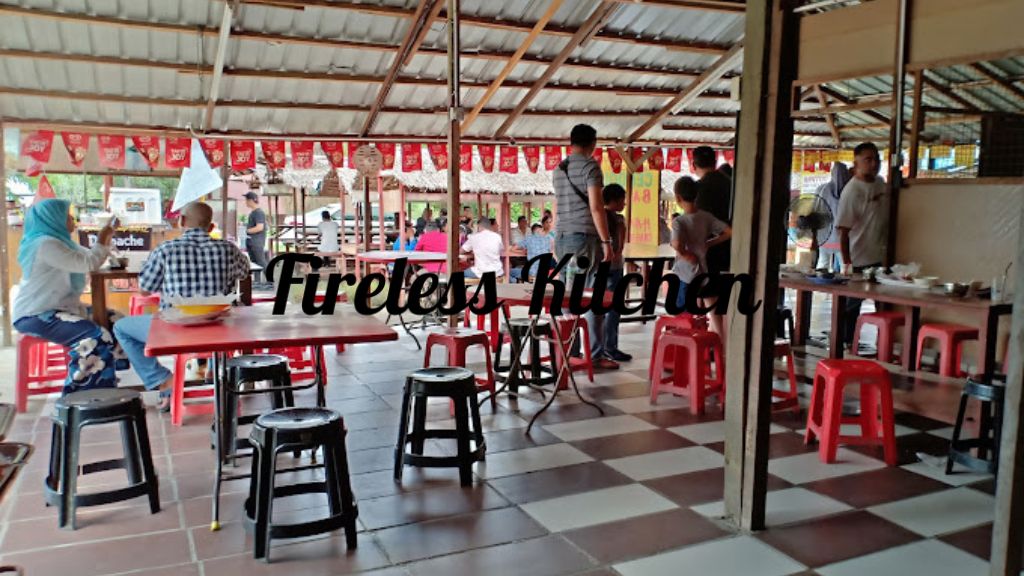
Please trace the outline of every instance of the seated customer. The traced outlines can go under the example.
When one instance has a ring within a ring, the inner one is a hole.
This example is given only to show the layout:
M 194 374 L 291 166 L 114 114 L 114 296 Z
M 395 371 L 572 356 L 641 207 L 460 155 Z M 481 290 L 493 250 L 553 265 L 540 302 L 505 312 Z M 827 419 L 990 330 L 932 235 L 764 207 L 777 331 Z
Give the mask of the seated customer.
M 96 244 L 89 250 L 72 241 L 71 232 L 75 230 L 75 218 L 69 213 L 70 204 L 67 200 L 47 199 L 33 204 L 25 216 L 23 236 L 19 246 L 17 258 L 22 274 L 18 293 L 13 305 L 13 326 L 18 332 L 68 347 L 70 361 L 63 390 L 65 394 L 88 389 L 117 387 L 115 372 L 117 361 L 124 363 L 124 355 L 107 329 L 93 322 L 80 300 L 86 283 L 85 274 L 98 269 L 108 257 L 113 231 L 109 224 L 100 230 Z
M 404 230 L 395 241 L 392 246 L 393 251 L 411 251 L 415 249 L 417 243 L 417 239 L 415 236 L 415 230 L 413 224 L 406 222 Z
M 183 207 L 180 225 L 186 231 L 178 238 L 160 244 L 150 255 L 143 266 L 139 279 L 140 294 L 161 293 L 161 309 L 169 307 L 168 298 L 174 296 L 190 297 L 216 296 L 234 293 L 238 281 L 247 276 L 250 262 L 237 246 L 227 241 L 212 239 L 209 235 L 212 225 L 213 211 L 206 203 L 194 202 Z M 115 324 L 114 331 L 129 357 L 133 366 L 147 389 L 161 388 L 161 411 L 170 409 L 170 384 L 173 374 L 153 357 L 146 356 L 144 350 L 153 315 L 148 314 L 124 318 Z
M 553 255 L 554 251 L 554 242 L 552 238 L 543 232 L 543 226 L 539 223 L 534 223 L 531 228 L 531 234 L 525 237 L 517 244 L 517 248 L 524 250 L 526 255 L 526 261 L 545 254 Z M 515 280 L 532 282 L 536 275 L 539 264 L 539 260 L 532 263 L 528 271 L 528 280 L 522 277 L 522 268 L 513 268 L 510 272 L 510 277 L 514 282 Z
M 481 278 L 486 272 L 494 272 L 500 279 L 504 274 L 502 255 L 504 248 L 501 236 L 492 230 L 492 224 L 490 218 L 482 217 L 478 223 L 478 232 L 471 234 L 461 248 L 463 252 L 474 254 L 474 265 L 465 271 L 465 278 Z
M 430 222 L 426 224 L 424 233 L 419 238 L 414 249 L 416 251 L 436 252 L 447 253 L 448 245 L 448 236 L 442 231 L 441 231 L 435 222 Z M 420 267 L 423 271 L 436 274 L 445 272 L 447 265 L 443 262 L 433 262 L 429 263 L 423 263 Z

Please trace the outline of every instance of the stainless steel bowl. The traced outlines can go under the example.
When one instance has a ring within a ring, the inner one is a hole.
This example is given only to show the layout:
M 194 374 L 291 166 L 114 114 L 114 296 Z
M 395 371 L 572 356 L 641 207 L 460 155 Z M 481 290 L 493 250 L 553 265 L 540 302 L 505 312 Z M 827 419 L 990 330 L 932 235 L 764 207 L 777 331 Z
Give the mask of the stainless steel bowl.
M 971 285 L 957 282 L 950 282 L 943 285 L 945 294 L 949 296 L 962 297 L 966 295 Z

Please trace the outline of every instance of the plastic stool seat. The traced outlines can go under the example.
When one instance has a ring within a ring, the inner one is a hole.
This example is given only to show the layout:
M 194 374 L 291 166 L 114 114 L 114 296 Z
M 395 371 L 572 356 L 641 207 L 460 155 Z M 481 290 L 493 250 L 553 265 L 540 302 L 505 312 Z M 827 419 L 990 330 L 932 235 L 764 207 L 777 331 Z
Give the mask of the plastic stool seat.
M 16 367 L 15 404 L 17 412 L 24 413 L 27 409 L 28 396 L 54 393 L 63 391 L 69 362 L 66 349 L 59 345 L 28 334 L 18 334 L 16 346 L 17 363 Z M 58 381 L 60 384 L 45 384 Z
M 492 410 L 496 408 L 496 399 L 494 393 L 496 389 L 495 378 L 491 357 L 491 340 L 488 334 L 481 330 L 469 328 L 448 327 L 431 330 L 428 334 L 426 343 L 424 347 L 424 369 L 430 366 L 431 352 L 434 346 L 443 346 L 447 352 L 447 366 L 466 367 L 467 350 L 473 346 L 483 346 L 486 366 L 486 373 L 482 376 L 474 375 L 479 391 L 489 392 Z
M 688 397 L 691 413 L 697 415 L 703 414 L 706 395 L 717 395 L 719 402 L 724 405 L 725 383 L 723 346 L 718 335 L 713 332 L 702 330 L 691 330 L 687 331 L 670 331 L 660 336 L 658 346 L 655 351 L 650 403 L 655 405 L 659 394 L 662 390 Z M 665 378 L 664 373 L 670 370 L 666 365 L 665 358 L 671 351 L 674 355 L 676 360 L 671 376 Z M 712 359 L 714 368 L 712 373 Z
M 862 329 L 866 325 L 872 325 L 876 327 L 878 332 L 877 349 L 877 361 L 888 363 L 892 361 L 896 330 L 905 324 L 905 314 L 900 312 L 882 311 L 880 312 L 865 313 L 858 316 L 852 343 L 852 350 L 858 350 Z
M 789 340 L 785 339 L 777 339 L 774 344 L 773 354 L 775 359 L 785 359 L 787 367 L 787 374 L 789 385 L 789 391 L 773 389 L 772 394 L 773 401 L 771 407 L 773 412 L 789 410 L 794 410 L 799 411 L 799 401 L 798 386 L 795 371 L 794 359 L 791 346 Z
M 940 360 L 939 371 L 940 375 L 950 377 L 960 377 L 966 374 L 961 370 L 963 345 L 964 342 L 978 339 L 979 331 L 972 327 L 948 323 L 929 323 L 921 326 L 917 338 L 917 346 L 918 350 L 916 363 L 917 369 L 921 369 L 924 345 L 928 339 L 934 339 L 938 341 L 940 349 Z
M 687 313 L 683 313 L 676 315 L 660 315 L 655 322 L 652 350 L 657 350 L 660 338 L 666 331 L 673 331 L 708 330 L 708 322 L 705 316 L 697 316 Z M 669 370 L 673 368 L 674 362 L 673 352 L 668 350 L 664 359 L 664 367 Z M 655 365 L 653 354 L 649 364 L 649 379 L 653 381 Z

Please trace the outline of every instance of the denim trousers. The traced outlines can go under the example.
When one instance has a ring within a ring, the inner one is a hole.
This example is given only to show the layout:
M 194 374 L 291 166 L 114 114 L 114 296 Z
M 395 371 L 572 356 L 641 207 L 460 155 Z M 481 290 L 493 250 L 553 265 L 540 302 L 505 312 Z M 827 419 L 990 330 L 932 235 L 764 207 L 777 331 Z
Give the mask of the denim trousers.
M 576 258 L 585 257 L 589 260 L 590 265 L 585 273 L 585 288 L 593 288 L 597 266 L 603 257 L 602 245 L 599 236 L 595 234 L 557 232 L 555 240 L 555 251 L 559 258 L 570 255 Z M 582 317 L 591 327 L 596 323 L 593 312 L 587 312 Z M 574 355 L 578 355 L 581 348 L 578 338 L 570 352 Z M 561 278 L 564 282 L 566 276 L 564 268 L 561 273 Z M 566 293 L 571 293 L 571 286 L 566 286 Z
M 607 357 L 611 358 L 613 354 L 620 351 L 618 345 L 620 313 L 614 308 L 604 315 L 593 315 L 593 321 L 590 321 L 591 354 L 593 358 Z M 613 293 L 616 287 L 623 277 L 623 269 L 611 269 L 606 285 L 608 293 Z
M 145 346 L 153 317 L 152 313 L 142 315 L 125 317 L 114 324 L 114 332 L 128 357 L 132 366 L 142 381 L 145 388 L 150 390 L 154 389 L 171 377 L 172 372 L 159 363 L 157 358 L 145 355 Z

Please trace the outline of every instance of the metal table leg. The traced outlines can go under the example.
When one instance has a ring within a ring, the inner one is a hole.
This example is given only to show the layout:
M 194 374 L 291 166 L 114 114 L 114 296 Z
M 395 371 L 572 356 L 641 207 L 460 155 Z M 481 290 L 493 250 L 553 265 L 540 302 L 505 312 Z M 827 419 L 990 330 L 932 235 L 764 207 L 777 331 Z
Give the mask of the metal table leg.
M 577 338 L 580 316 L 575 316 L 573 320 L 573 328 L 567 343 L 562 340 L 555 315 L 550 313 L 553 337 L 560 356 L 565 360 L 558 368 L 553 389 L 551 396 L 541 409 L 532 417 L 526 430 L 528 435 L 538 417 L 548 409 L 553 403 L 558 394 L 560 381 L 563 376 L 563 371 L 567 371 L 568 377 L 575 393 L 581 402 L 595 408 L 601 416 L 604 416 L 603 408 L 597 404 L 588 400 L 582 395 L 571 369 L 567 349 L 571 350 Z M 535 323 L 531 327 L 531 332 L 535 326 Z
M 222 413 L 226 400 L 224 396 L 226 391 L 226 353 L 218 352 L 213 355 L 214 363 L 214 417 L 213 421 L 214 429 L 213 439 L 216 464 L 212 504 L 212 517 L 210 531 L 216 531 L 220 530 L 219 515 L 219 500 L 222 483 L 224 456 L 224 424 L 222 418 Z

